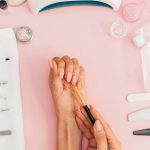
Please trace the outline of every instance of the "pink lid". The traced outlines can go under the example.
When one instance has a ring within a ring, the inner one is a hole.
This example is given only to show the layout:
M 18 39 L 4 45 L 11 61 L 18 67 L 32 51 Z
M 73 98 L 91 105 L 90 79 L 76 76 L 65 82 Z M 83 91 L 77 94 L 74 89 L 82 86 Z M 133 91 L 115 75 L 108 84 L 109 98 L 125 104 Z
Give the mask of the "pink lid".
M 122 15 L 125 20 L 129 22 L 135 22 L 139 20 L 141 18 L 142 14 L 142 7 L 139 5 L 135 3 L 131 3 L 126 5 L 125 5 L 122 10 Z

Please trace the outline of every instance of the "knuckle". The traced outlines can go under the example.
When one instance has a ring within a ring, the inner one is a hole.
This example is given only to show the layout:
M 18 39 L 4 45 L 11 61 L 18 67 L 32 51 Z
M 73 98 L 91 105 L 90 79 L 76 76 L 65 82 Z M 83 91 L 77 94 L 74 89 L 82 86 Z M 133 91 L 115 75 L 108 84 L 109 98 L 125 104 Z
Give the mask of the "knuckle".
M 78 64 L 78 60 L 79 59 L 75 58 L 70 59 L 75 63 Z
M 53 60 L 59 60 L 61 58 L 57 57 L 54 57 Z
M 70 57 L 66 55 L 62 57 L 64 60 L 70 60 Z

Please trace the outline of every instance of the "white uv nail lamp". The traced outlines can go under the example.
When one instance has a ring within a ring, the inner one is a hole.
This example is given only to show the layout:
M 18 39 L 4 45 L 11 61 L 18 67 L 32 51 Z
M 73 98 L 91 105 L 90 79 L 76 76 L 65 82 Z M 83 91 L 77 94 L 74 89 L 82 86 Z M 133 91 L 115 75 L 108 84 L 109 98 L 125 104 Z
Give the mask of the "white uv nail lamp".
M 77 5 L 94 5 L 107 7 L 111 8 L 115 11 L 118 11 L 120 7 L 121 3 L 122 0 L 28 0 L 28 4 L 33 14 L 37 15 L 40 12 L 50 9 L 64 6 Z

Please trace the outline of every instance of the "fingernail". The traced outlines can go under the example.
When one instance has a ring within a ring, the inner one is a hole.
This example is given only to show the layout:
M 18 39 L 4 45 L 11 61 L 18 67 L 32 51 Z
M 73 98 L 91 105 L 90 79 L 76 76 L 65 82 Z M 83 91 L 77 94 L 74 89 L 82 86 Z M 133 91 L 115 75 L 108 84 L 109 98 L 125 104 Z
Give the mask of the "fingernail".
M 49 59 L 49 62 L 50 68 L 53 68 L 53 64 L 51 59 Z
M 63 79 L 64 75 L 64 69 L 60 69 L 59 74 L 60 78 Z
M 101 131 L 102 130 L 102 126 L 99 120 L 96 120 L 95 125 L 95 127 L 97 131 Z
M 70 72 L 68 72 L 67 77 L 67 82 L 70 82 L 72 78 L 72 73 Z
M 77 81 L 77 78 L 74 74 L 72 81 L 73 84 L 75 85 Z

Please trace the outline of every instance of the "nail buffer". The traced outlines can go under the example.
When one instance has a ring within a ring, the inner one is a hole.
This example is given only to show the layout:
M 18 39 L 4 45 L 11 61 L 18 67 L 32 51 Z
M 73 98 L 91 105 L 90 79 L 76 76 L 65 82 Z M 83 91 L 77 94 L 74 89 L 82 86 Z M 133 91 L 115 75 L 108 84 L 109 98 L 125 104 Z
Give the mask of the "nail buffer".
M 140 135 L 143 136 L 141 135 L 146 136 L 150 136 L 150 128 L 147 129 L 139 130 L 133 132 L 133 135 Z
M 127 101 L 130 102 L 137 102 L 150 101 L 150 92 L 144 92 L 146 93 L 141 93 L 129 94 L 127 97 Z
M 143 109 L 132 113 L 128 115 L 128 119 L 130 122 L 135 121 L 139 121 L 146 120 L 144 121 L 150 120 L 150 108 L 145 108 L 147 109 Z

